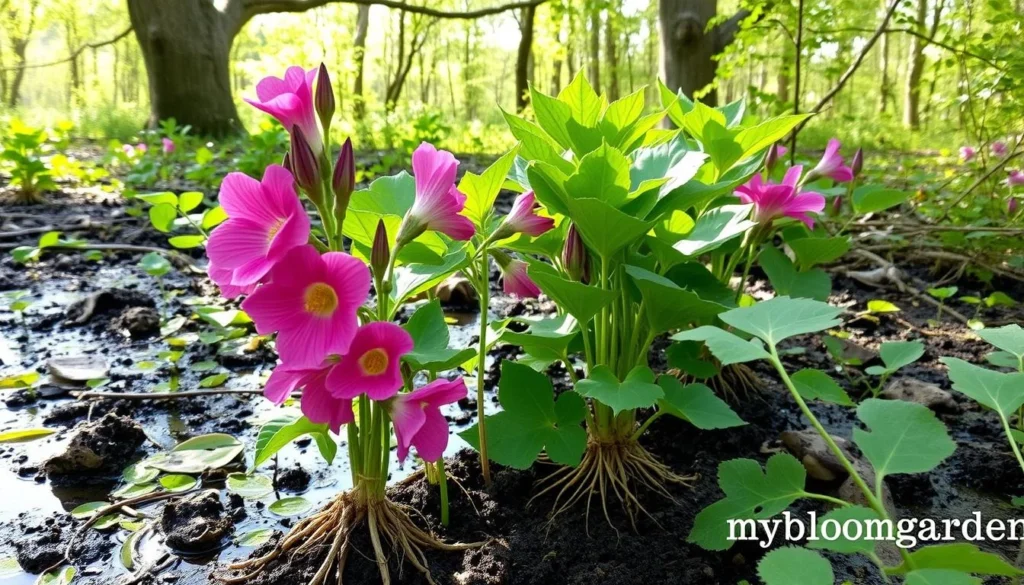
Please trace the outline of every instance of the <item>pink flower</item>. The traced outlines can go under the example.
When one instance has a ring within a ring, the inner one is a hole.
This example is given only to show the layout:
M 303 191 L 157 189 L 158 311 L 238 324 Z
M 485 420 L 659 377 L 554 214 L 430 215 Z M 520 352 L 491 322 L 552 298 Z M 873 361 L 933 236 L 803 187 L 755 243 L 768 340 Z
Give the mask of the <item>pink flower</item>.
M 135 150 L 140 154 L 145 154 L 148 150 L 148 146 L 144 143 L 139 143 L 135 146 Z
M 508 256 L 495 254 L 495 258 L 502 273 L 503 281 L 503 292 L 522 298 L 536 298 L 541 294 L 541 290 L 529 277 L 527 273 L 527 264 L 520 260 L 509 258 Z
M 354 414 L 351 400 L 334 398 L 326 388 L 325 382 L 336 363 L 336 359 L 329 359 L 322 362 L 319 366 L 310 368 L 292 368 L 282 364 L 275 369 L 266 384 L 264 393 L 267 399 L 278 405 L 282 404 L 295 390 L 302 388 L 301 409 L 304 415 L 311 421 L 318 424 L 326 423 L 337 435 L 341 426 L 354 421 Z
M 458 162 L 450 152 L 438 150 L 431 144 L 424 142 L 413 152 L 412 163 L 416 186 L 415 193 L 415 202 L 404 219 L 397 238 L 398 244 L 403 245 L 414 239 L 427 230 L 439 231 L 456 240 L 468 240 L 474 235 L 473 223 L 466 217 L 459 214 L 465 206 L 466 196 L 457 190 L 455 184 Z
M 1010 171 L 1006 180 L 1006 184 L 1011 187 L 1019 186 L 1024 184 L 1024 171 L 1017 170 Z
M 1005 142 L 1001 141 L 997 141 L 991 144 L 990 149 L 992 154 L 998 157 L 1002 157 L 1006 156 L 1007 152 L 1007 146 Z
M 164 154 L 170 154 L 174 152 L 176 148 L 176 146 L 173 140 L 165 136 L 162 140 L 162 149 Z
M 328 252 L 321 256 L 313 246 L 305 245 L 292 249 L 272 268 L 270 282 L 259 287 L 243 301 L 242 307 L 254 321 L 258 333 L 265 335 L 277 332 L 277 349 L 282 361 L 290 367 L 313 367 L 318 365 L 330 354 L 346 354 L 359 326 L 356 311 L 368 295 L 370 284 L 370 274 L 364 263 L 348 254 L 340 252 Z
M 317 74 L 316 67 L 307 71 L 300 67 L 292 66 L 287 69 L 283 79 L 271 76 L 263 78 L 256 86 L 257 100 L 245 99 L 248 103 L 276 118 L 290 132 L 295 125 L 300 128 L 315 153 L 319 153 L 323 147 L 313 102 L 313 84 Z
M 1010 215 L 1014 215 L 1017 211 L 1019 207 L 1019 203 L 1017 197 L 1010 197 L 1007 203 L 1007 213 Z
M 802 170 L 802 166 L 794 166 L 787 171 L 782 184 L 765 183 L 759 175 L 754 175 L 748 183 L 736 189 L 736 194 L 744 204 L 754 204 L 754 220 L 765 225 L 779 217 L 790 217 L 803 222 L 812 229 L 814 221 L 808 212 L 819 213 L 825 208 L 825 200 L 822 195 L 812 192 L 799 192 L 797 186 Z
M 810 171 L 809 175 L 813 177 L 828 177 L 837 182 L 848 182 L 852 180 L 854 176 L 852 171 L 849 167 L 844 165 L 844 158 L 839 154 L 840 142 L 836 139 L 832 137 L 829 141 L 823 157 L 816 166 Z
M 122 151 L 129 157 L 134 157 L 136 154 L 136 150 L 134 146 L 130 144 L 123 144 L 122 147 Z
M 393 397 L 403 385 L 400 363 L 402 356 L 413 350 L 414 344 L 411 336 L 400 326 L 387 322 L 374 322 L 361 326 L 356 333 L 346 354 L 332 371 L 327 380 L 327 386 L 333 396 L 342 399 L 352 399 L 364 393 L 372 400 L 384 400 Z
M 256 283 L 243 286 L 238 286 L 231 284 L 231 281 L 234 271 L 217 266 L 214 262 L 210 262 L 208 266 L 208 276 L 217 284 L 220 289 L 221 293 L 225 298 L 232 299 L 242 295 L 248 295 L 256 289 L 257 285 Z
M 962 146 L 959 150 L 960 158 L 962 162 L 968 162 L 972 160 L 977 154 L 976 150 L 972 147 L 968 146 Z
M 536 198 L 533 191 L 529 191 L 517 196 L 510 212 L 506 217 L 500 229 L 502 234 L 508 234 L 502 237 L 507 237 L 517 233 L 523 233 L 535 237 L 541 235 L 554 227 L 554 219 L 540 216 L 535 213 Z
M 295 191 L 292 175 L 280 165 L 270 165 L 266 170 L 261 182 L 238 172 L 228 174 L 221 185 L 220 202 L 229 218 L 214 230 L 207 243 L 207 252 L 212 263 L 220 269 L 233 271 L 229 284 L 240 286 L 252 285 L 260 281 L 289 250 L 307 243 L 310 232 L 310 221 Z
M 449 436 L 448 422 L 440 411 L 441 406 L 457 402 L 468 394 L 464 380 L 460 377 L 452 381 L 437 380 L 415 391 L 398 395 L 391 404 L 391 415 L 398 444 L 398 457 L 401 462 L 407 457 L 410 446 L 415 446 L 420 457 L 425 461 L 432 462 L 441 458 L 447 445 Z

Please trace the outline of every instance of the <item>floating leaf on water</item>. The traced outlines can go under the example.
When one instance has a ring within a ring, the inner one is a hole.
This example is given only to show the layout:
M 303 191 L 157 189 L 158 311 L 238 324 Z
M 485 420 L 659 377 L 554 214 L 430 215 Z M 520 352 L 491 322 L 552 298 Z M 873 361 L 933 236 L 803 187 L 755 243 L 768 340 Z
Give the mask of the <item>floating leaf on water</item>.
M 199 474 L 209 470 L 220 468 L 230 463 L 243 452 L 244 446 L 235 438 L 226 434 L 215 433 L 192 438 L 177 445 L 172 451 L 153 455 L 146 460 L 145 464 L 168 473 L 193 474 Z
M 93 527 L 97 530 L 105 530 L 120 524 L 122 517 L 118 514 L 110 514 L 99 518 L 93 523 Z
M 0 557 L 0 579 L 5 579 L 19 574 L 23 572 L 19 564 L 15 558 L 9 557 Z
M 26 429 L 14 430 L 0 433 L 0 444 L 7 443 L 16 443 L 32 441 L 51 435 L 55 433 L 54 429 L 38 428 Z
M 110 505 L 108 502 L 96 501 L 98 502 L 89 502 L 81 505 L 73 509 L 70 513 L 74 519 L 84 519 L 91 518 L 99 510 Z
M 134 547 L 140 536 L 141 532 L 134 532 L 133 534 L 129 535 L 120 548 L 119 555 L 120 561 L 127 570 L 133 571 L 135 566 L 134 557 Z
M 154 482 L 148 482 L 150 483 L 130 484 L 125 486 L 115 491 L 111 495 L 117 498 L 124 499 L 129 499 L 152 493 L 158 489 L 158 484 Z
M 226 382 L 229 377 L 228 373 L 225 372 L 205 377 L 199 382 L 199 386 L 203 388 L 213 388 L 221 386 Z
M 159 470 L 146 466 L 142 463 L 138 463 L 125 469 L 122 476 L 125 481 L 130 484 L 142 484 L 152 482 L 159 474 Z
M 302 515 L 311 509 L 312 505 L 309 501 L 302 497 L 290 497 L 277 500 L 268 507 L 269 511 L 279 516 L 288 517 Z
M 239 473 L 235 473 L 228 476 L 226 483 L 227 488 L 229 491 L 245 498 L 260 498 L 270 494 L 273 490 L 272 480 L 268 477 L 261 475 L 247 475 Z
M 243 547 L 250 547 L 254 548 L 262 545 L 269 541 L 274 534 L 274 530 L 268 528 L 264 528 L 247 532 L 239 536 L 236 541 L 236 545 Z
M 199 484 L 199 480 L 191 475 L 177 474 L 162 476 L 159 480 L 160 485 L 169 492 L 180 492 L 187 491 L 194 488 Z
M 0 390 L 6 390 L 30 387 L 38 381 L 40 377 L 39 373 L 33 371 L 20 374 L 0 377 Z
M 36 581 L 36 585 L 69 585 L 75 577 L 77 571 L 74 567 L 69 566 L 41 575 Z
M 209 360 L 195 363 L 190 365 L 190 370 L 198 372 L 206 372 L 215 369 L 220 365 L 215 361 Z

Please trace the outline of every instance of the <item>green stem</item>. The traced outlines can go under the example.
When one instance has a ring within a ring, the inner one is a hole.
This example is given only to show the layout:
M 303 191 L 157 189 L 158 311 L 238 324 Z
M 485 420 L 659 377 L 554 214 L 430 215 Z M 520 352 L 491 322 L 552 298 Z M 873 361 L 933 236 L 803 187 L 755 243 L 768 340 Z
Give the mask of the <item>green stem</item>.
M 359 430 L 352 421 L 346 425 L 349 447 L 350 469 L 352 477 L 353 488 L 357 485 L 359 476 L 361 469 L 361 450 L 359 436 Z
M 1024 470 L 1024 459 L 1018 446 L 1012 435 L 1010 426 L 1007 418 L 1001 413 L 999 413 L 1000 420 L 1013 452 L 1022 470 Z
M 659 410 L 649 417 L 633 434 L 631 438 L 632 442 L 638 440 L 652 423 L 663 415 L 665 411 Z
M 847 507 L 852 505 L 851 503 L 841 499 L 826 495 L 808 492 L 803 492 L 802 497 L 819 500 L 831 503 L 841 507 Z
M 449 505 L 447 480 L 447 476 L 444 464 L 444 459 L 443 457 L 437 461 L 438 482 L 440 487 L 441 509 L 441 521 L 442 525 L 447 527 L 449 524 Z
M 478 275 L 477 283 L 480 311 L 480 321 L 477 380 L 477 412 L 481 469 L 485 485 L 490 486 L 491 478 L 487 448 L 486 425 L 484 413 L 484 397 L 486 365 L 489 298 L 489 257 L 486 250 L 489 241 L 485 240 L 479 249 L 481 253 L 481 263 Z

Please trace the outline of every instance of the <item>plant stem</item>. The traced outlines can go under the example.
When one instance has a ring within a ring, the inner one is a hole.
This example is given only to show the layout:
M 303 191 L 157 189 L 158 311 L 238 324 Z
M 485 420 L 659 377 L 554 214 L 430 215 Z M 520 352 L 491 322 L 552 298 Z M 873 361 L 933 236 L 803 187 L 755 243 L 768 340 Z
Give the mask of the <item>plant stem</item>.
M 1022 470 L 1024 470 L 1024 459 L 1018 446 L 1012 435 L 1010 426 L 1008 420 L 1005 415 L 999 413 L 1000 420 L 1012 450 Z
M 484 411 L 484 397 L 486 366 L 489 299 L 489 257 L 487 253 L 488 240 L 485 240 L 481 246 L 481 262 L 478 277 L 478 292 L 480 311 L 480 324 L 477 379 L 477 412 L 481 469 L 485 485 L 489 487 L 491 483 L 491 478 L 487 448 L 487 441 Z
M 447 484 L 447 476 L 444 464 L 444 458 L 442 457 L 437 462 L 438 479 L 440 488 L 441 508 L 441 521 L 442 525 L 447 527 L 449 524 L 449 504 Z
M 652 423 L 663 415 L 665 411 L 659 410 L 650 416 L 636 431 L 632 436 L 630 440 L 634 441 L 638 440 Z

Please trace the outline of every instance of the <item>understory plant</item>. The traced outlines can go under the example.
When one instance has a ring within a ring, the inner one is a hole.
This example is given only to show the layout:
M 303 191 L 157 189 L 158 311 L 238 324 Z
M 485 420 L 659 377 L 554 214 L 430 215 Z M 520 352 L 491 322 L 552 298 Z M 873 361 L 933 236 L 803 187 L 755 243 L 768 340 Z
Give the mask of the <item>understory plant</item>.
M 15 203 L 40 203 L 45 201 L 42 192 L 56 188 L 52 171 L 44 157 L 48 153 L 52 154 L 52 146 L 49 142 L 50 138 L 47 130 L 29 126 L 14 118 L 3 132 L 2 148 L 0 148 L 0 169 L 6 170 L 11 176 L 10 184 L 14 187 L 13 199 Z
M 334 160 L 328 140 L 335 96 L 325 67 L 317 69 L 290 67 L 282 78 L 265 78 L 257 87 L 257 99 L 248 101 L 278 119 L 290 131 L 290 148 L 283 165 L 268 166 L 261 181 L 236 172 L 224 178 L 219 199 L 228 219 L 214 230 L 207 241 L 210 275 L 227 298 L 245 296 L 241 305 L 261 335 L 274 335 L 281 362 L 267 380 L 266 397 L 280 405 L 301 389 L 302 433 L 323 437 L 328 431 L 346 438 L 352 485 L 320 511 L 296 524 L 269 554 L 229 565 L 236 573 L 222 578 L 228 583 L 245 583 L 275 562 L 325 546 L 329 552 L 309 582 L 313 585 L 341 578 L 355 529 L 368 530 L 383 583 L 391 583 L 388 558 L 395 553 L 430 578 L 424 548 L 455 550 L 474 545 L 443 543 L 413 522 L 407 509 L 386 498 L 393 429 L 401 462 L 413 447 L 423 461 L 439 461 L 448 443 L 448 422 L 440 410 L 467 395 L 463 378 L 439 376 L 467 359 L 462 352 L 447 348 L 448 330 L 438 302 L 422 304 L 402 327 L 394 322 L 405 302 L 439 283 L 468 260 L 463 241 L 473 236 L 474 226 L 461 214 L 467 199 L 454 188 L 458 162 L 451 154 L 424 143 L 412 155 L 414 178 L 405 173 L 377 180 L 368 190 L 356 192 L 353 147 L 347 140 Z M 310 220 L 303 201 L 315 206 L 318 223 Z M 376 302 L 367 299 L 372 285 Z
M 771 456 L 763 469 L 757 461 L 744 458 L 721 463 L 718 480 L 726 497 L 698 513 L 688 540 L 709 550 L 722 551 L 731 547 L 730 522 L 747 522 L 752 527 L 781 513 L 799 499 L 818 500 L 835 507 L 819 519 L 817 534 L 825 534 L 826 522 L 881 522 L 874 536 L 867 529 L 832 540 L 824 538 L 810 541 L 807 548 L 789 547 L 772 550 L 759 563 L 759 573 L 765 585 L 790 585 L 797 582 L 812 585 L 834 585 L 835 578 L 830 562 L 815 550 L 864 555 L 876 565 L 883 578 L 902 577 L 908 583 L 978 584 L 972 574 L 1015 576 L 1023 573 L 998 556 L 966 543 L 928 545 L 912 551 L 899 547 L 900 563 L 887 565 L 879 553 L 879 539 L 894 540 L 895 517 L 885 504 L 885 478 L 891 474 L 924 473 L 933 469 L 952 454 L 956 448 L 941 421 L 926 407 L 916 403 L 869 398 L 857 405 L 857 417 L 864 426 L 853 429 L 853 440 L 871 467 L 856 464 L 824 427 L 807 403 L 815 399 L 844 405 L 842 389 L 828 374 L 808 368 L 790 375 L 781 360 L 779 344 L 790 337 L 824 331 L 839 325 L 842 309 L 815 300 L 779 297 L 747 307 L 733 309 L 718 316 L 733 332 L 709 325 L 674 335 L 674 340 L 703 342 L 723 364 L 766 360 L 773 366 L 802 413 L 848 474 L 864 505 L 806 490 L 806 470 L 799 460 L 785 452 Z M 933 534 L 941 533 L 932 520 Z
M 554 494 L 554 516 L 599 493 L 609 523 L 607 499 L 617 498 L 632 518 L 643 509 L 635 491 L 640 485 L 669 497 L 671 484 L 686 484 L 690 478 L 675 473 L 645 450 L 639 440 L 654 421 L 667 413 L 709 430 L 743 423 L 705 384 L 684 384 L 672 375 L 658 375 L 647 362 L 652 343 L 661 334 L 714 322 L 718 314 L 736 305 L 736 295 L 704 262 L 716 249 L 740 242 L 758 223 L 750 219 L 755 207 L 738 201 L 732 192 L 760 169 L 767 149 L 803 118 L 784 117 L 741 128 L 742 105 L 719 111 L 697 103 L 673 101 L 668 108 L 645 115 L 642 90 L 608 104 L 580 74 L 556 97 L 530 91 L 536 122 L 506 113 L 505 118 L 520 146 L 506 185 L 533 194 L 557 227 L 536 238 L 521 237 L 501 245 L 523 256 L 528 279 L 559 306 L 558 316 L 524 322 L 525 330 L 506 329 L 500 340 L 522 346 L 525 355 L 518 363 L 503 361 L 498 392 L 503 411 L 485 419 L 486 431 L 471 427 L 461 436 L 478 448 L 485 444 L 489 459 L 512 467 L 528 468 L 539 456 L 564 467 L 547 478 L 537 495 Z M 556 360 L 564 363 L 572 390 L 555 398 L 551 381 L 541 373 Z M 684 121 L 694 121 L 687 133 L 655 128 L 675 108 Z M 582 358 L 584 375 L 577 375 L 576 357 Z

